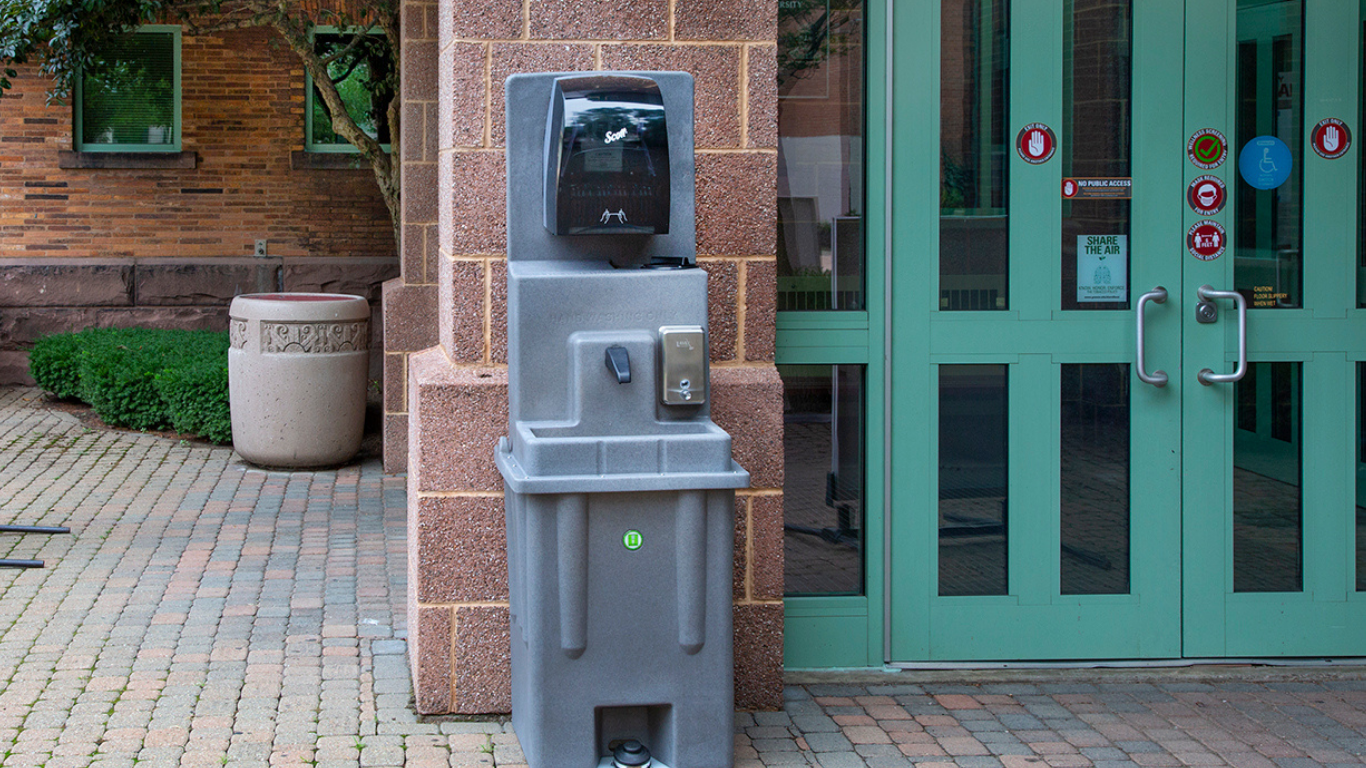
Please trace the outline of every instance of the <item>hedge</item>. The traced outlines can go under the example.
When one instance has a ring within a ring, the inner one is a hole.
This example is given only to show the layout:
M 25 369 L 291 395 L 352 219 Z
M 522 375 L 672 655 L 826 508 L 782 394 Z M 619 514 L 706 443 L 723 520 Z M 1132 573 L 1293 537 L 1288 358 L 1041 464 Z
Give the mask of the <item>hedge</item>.
M 227 364 L 228 334 L 221 332 L 147 329 L 90 329 L 74 333 L 61 333 L 39 339 L 30 354 L 30 373 L 42 388 L 59 398 L 83 400 L 109 425 L 145 430 L 172 428 L 180 432 L 196 434 L 218 444 L 231 443 Z

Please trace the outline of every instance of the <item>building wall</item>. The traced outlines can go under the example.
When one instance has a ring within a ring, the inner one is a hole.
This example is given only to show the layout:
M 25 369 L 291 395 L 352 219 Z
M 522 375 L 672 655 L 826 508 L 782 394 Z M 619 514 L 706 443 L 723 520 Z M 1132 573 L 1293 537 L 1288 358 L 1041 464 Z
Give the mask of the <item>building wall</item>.
M 403 277 L 386 285 L 386 431 L 407 428 L 406 460 L 393 455 L 396 441 L 386 441 L 386 465 L 409 471 L 409 646 L 420 713 L 504 712 L 510 704 L 506 567 L 501 478 L 492 461 L 497 440 L 507 430 L 505 177 L 503 135 L 503 81 L 514 72 L 621 69 L 692 71 L 696 79 L 697 252 L 709 276 L 713 419 L 734 436 L 734 456 L 752 475 L 752 488 L 737 494 L 734 584 L 736 699 L 741 708 L 781 706 L 782 636 L 782 387 L 773 364 L 775 310 L 776 157 L 775 6 L 773 0 L 650 0 L 622 3 L 546 0 L 409 0 L 404 7 L 404 91 L 410 113 L 420 102 L 429 121 L 435 93 L 435 134 L 427 123 L 423 155 L 406 154 Z M 397 397 L 399 381 L 407 381 L 406 397 Z
M 110 163 L 111 157 L 73 152 L 71 107 L 45 104 L 50 82 L 27 66 L 0 101 L 0 383 L 26 380 L 26 348 L 37 335 L 93 325 L 143 325 L 226 328 L 226 305 L 236 293 L 280 289 L 362 293 L 377 301 L 381 282 L 397 273 L 393 227 L 368 166 L 357 167 L 354 158 L 303 154 L 305 83 L 303 67 L 287 48 L 271 46 L 267 30 L 249 30 L 182 39 L 182 155 L 114 162 L 121 167 L 78 167 Z M 255 258 L 255 241 L 267 240 L 267 259 Z

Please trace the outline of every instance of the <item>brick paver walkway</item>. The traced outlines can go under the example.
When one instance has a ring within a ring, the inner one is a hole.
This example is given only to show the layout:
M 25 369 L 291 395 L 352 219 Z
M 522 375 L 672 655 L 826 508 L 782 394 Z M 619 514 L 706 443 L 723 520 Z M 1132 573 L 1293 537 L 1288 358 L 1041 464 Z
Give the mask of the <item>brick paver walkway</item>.
M 1024 768 L 1114 768 L 1138 766 L 1236 766 L 1240 768 L 1307 768 L 1311 766 L 1362 765 L 1366 754 L 1366 684 L 1360 668 L 1281 669 L 1210 667 L 1162 670 L 1059 670 L 976 673 L 903 673 L 899 676 L 968 677 L 983 681 L 968 685 L 952 683 L 788 686 L 784 712 L 742 714 L 737 765 L 818 765 L 828 768 L 886 768 L 916 764 L 923 768 Z
M 523 760 L 515 736 L 502 720 L 423 719 L 413 713 L 405 653 L 406 527 L 404 478 L 384 476 L 376 460 L 330 472 L 264 472 L 244 466 L 231 451 L 141 434 L 87 430 L 73 417 L 39 407 L 34 389 L 0 389 L 0 524 L 70 525 L 70 536 L 0 535 L 0 557 L 46 559 L 45 570 L 0 570 L 0 766 L 451 766 L 516 766 Z M 888 674 L 861 685 L 791 685 L 784 712 L 736 714 L 736 768 L 786 765 L 885 768 L 915 764 L 994 768 L 998 766 L 1260 766 L 1361 765 L 1366 751 L 1366 670 L 1333 667 L 1285 670 L 1245 669 Z

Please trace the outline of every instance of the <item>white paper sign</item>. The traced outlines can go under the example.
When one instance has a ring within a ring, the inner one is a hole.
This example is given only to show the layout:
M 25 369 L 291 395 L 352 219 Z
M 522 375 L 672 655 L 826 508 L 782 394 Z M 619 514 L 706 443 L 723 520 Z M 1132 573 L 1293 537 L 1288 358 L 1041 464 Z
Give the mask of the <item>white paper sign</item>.
M 1077 240 L 1077 302 L 1124 302 L 1128 301 L 1127 280 L 1127 235 L 1078 235 Z

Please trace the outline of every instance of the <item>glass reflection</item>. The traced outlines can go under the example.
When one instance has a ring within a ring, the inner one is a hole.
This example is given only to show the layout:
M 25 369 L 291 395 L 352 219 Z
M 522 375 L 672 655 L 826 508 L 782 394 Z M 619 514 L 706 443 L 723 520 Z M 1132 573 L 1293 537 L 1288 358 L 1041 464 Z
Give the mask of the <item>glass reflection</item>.
M 857 595 L 863 593 L 862 539 L 864 487 L 864 366 L 851 365 L 816 366 L 778 365 L 784 384 L 784 442 L 785 464 L 784 495 L 785 590 L 790 595 Z
M 1234 428 L 1233 524 L 1234 586 L 1235 592 L 1297 592 L 1302 590 L 1302 520 L 1300 412 L 1301 414 L 1301 363 L 1250 363 L 1246 377 L 1236 385 L 1238 402 L 1251 401 L 1255 409 L 1249 430 L 1242 422 Z
M 1064 135 L 1071 138 L 1060 147 L 1064 178 L 1081 180 L 1130 181 L 1132 51 L 1131 46 L 1131 3 L 1108 0 L 1066 0 L 1064 16 Z M 1091 310 L 1128 309 L 1128 265 L 1130 221 L 1130 187 L 1092 187 L 1076 188 L 1076 196 L 1063 202 L 1061 308 Z M 1123 197 L 1085 197 L 1090 194 L 1118 194 Z
M 941 5 L 941 145 L 940 310 L 1004 310 L 1008 308 L 1007 185 L 1008 152 L 1007 125 L 1009 50 L 1008 4 L 1003 0 L 946 0 Z
M 1070 364 L 1061 366 L 1061 427 L 1060 594 L 1127 594 L 1129 590 L 1129 553 L 1130 445 L 1129 366 L 1125 364 Z
M 945 596 L 994 595 L 1007 594 L 1007 365 L 940 365 L 939 370 L 939 594 Z
M 1303 9 L 1301 0 L 1282 0 L 1268 3 L 1240 0 L 1237 21 L 1237 122 L 1234 142 L 1227 165 L 1235 206 L 1236 247 L 1235 260 L 1235 285 L 1253 308 L 1292 308 L 1302 306 L 1302 197 L 1301 172 L 1303 157 Z M 1239 161 L 1241 150 L 1258 137 L 1276 137 L 1289 148 L 1292 169 L 1284 183 L 1272 189 L 1256 189 L 1241 175 Z
M 1366 591 L 1366 411 L 1363 407 L 1366 403 L 1366 363 L 1358 363 L 1358 383 L 1357 418 L 1359 427 L 1357 465 L 1355 532 L 1356 558 L 1356 591 Z
M 1366 307 L 1366 154 L 1358 150 L 1359 164 L 1358 180 L 1359 184 L 1358 201 L 1360 210 L 1358 216 L 1358 267 L 1357 280 L 1359 305 Z M 1366 21 L 1362 22 L 1362 43 L 1360 51 L 1361 61 L 1361 83 L 1366 84 Z M 1358 129 L 1366 125 L 1366 99 L 1360 99 Z M 1366 15 L 1366 3 L 1362 10 Z M 1362 572 L 1359 566 L 1358 573 Z
M 176 99 L 175 64 L 176 36 L 168 32 L 142 32 L 121 36 L 107 41 L 99 53 L 108 63 L 100 71 L 88 73 L 80 82 L 80 144 L 92 147 L 103 145 L 162 146 L 175 145 Z
M 778 220 L 777 255 L 779 311 L 864 309 L 865 276 L 863 243 L 864 179 L 864 33 L 862 0 L 781 0 L 778 5 Z

